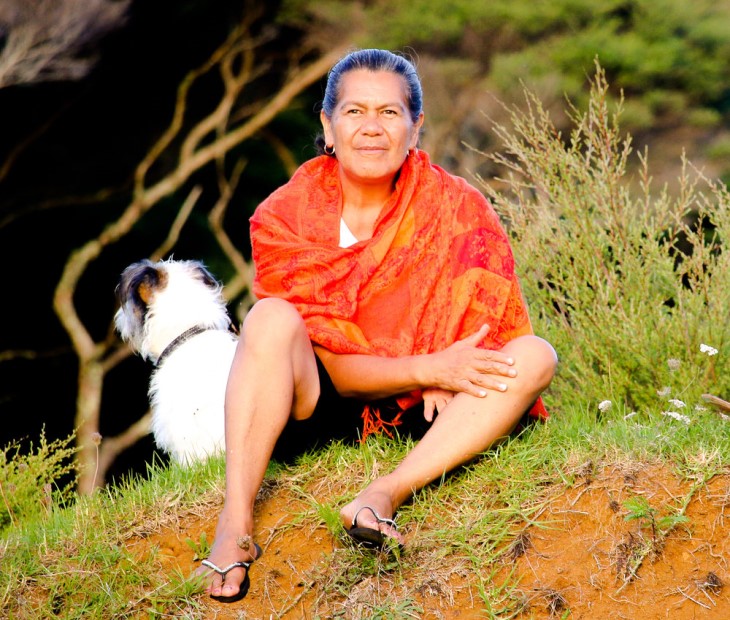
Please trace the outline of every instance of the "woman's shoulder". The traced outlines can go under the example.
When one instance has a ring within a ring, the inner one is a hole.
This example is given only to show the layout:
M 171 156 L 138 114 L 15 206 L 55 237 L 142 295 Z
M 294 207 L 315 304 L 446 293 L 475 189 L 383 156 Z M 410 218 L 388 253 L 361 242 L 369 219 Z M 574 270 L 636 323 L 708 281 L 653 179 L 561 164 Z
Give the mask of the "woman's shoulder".
M 335 159 L 327 156 L 319 156 L 302 164 L 295 172 L 287 183 L 281 186 L 260 203 L 250 219 L 252 236 L 261 229 L 286 230 L 293 232 L 303 239 L 336 241 L 339 234 L 339 214 L 340 192 Z
M 283 211 L 289 214 L 295 213 L 299 208 L 303 208 L 312 203 L 314 198 L 330 194 L 337 191 L 338 185 L 334 158 L 322 155 L 309 160 L 300 165 L 287 182 L 280 186 L 261 202 L 255 211 L 261 216 L 267 213 Z
M 423 174 L 431 178 L 432 183 L 440 185 L 443 190 L 455 194 L 460 194 L 470 199 L 480 203 L 488 203 L 488 201 L 482 192 L 466 179 L 463 177 L 448 171 L 438 164 L 431 162 L 429 155 L 423 151 L 419 151 L 420 160 L 424 170 Z
M 321 155 L 304 162 L 298 167 L 287 182 L 275 190 L 268 198 L 275 198 L 282 194 L 286 194 L 291 192 L 310 191 L 320 189 L 324 190 L 329 187 L 337 184 L 336 165 L 336 161 L 331 157 Z
M 425 191 L 429 196 L 429 202 L 438 201 L 438 208 L 442 214 L 450 213 L 449 219 L 459 228 L 465 227 L 472 230 L 483 229 L 488 229 L 493 231 L 495 235 L 504 236 L 504 229 L 498 214 L 491 203 L 483 192 L 465 178 L 450 172 L 435 164 L 429 163 L 427 175 L 431 177 L 431 192 L 427 187 L 428 183 L 424 184 Z M 433 191 L 437 185 L 439 190 Z

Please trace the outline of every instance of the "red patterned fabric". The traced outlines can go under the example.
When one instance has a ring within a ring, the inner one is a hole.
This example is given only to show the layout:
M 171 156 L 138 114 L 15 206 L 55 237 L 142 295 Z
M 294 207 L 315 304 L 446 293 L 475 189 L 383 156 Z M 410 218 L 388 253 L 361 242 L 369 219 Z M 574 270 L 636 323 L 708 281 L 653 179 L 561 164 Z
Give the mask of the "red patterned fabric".
M 474 333 L 486 322 L 491 328 L 482 346 L 496 350 L 516 336 L 533 333 L 516 275 L 511 247 L 498 217 L 486 198 L 468 183 L 431 163 L 426 153 L 417 151 L 407 157 L 392 195 L 376 222 L 373 237 L 344 249 L 338 246 L 342 203 L 337 160 L 323 155 L 303 164 L 289 181 L 259 205 L 251 220 L 251 235 L 256 273 L 253 292 L 260 298 L 279 297 L 294 303 L 304 319 L 311 340 L 335 353 L 357 353 L 392 357 L 437 352 Z M 548 416 L 540 400 L 530 413 L 539 417 Z M 403 407 L 419 401 L 420 393 L 401 400 Z

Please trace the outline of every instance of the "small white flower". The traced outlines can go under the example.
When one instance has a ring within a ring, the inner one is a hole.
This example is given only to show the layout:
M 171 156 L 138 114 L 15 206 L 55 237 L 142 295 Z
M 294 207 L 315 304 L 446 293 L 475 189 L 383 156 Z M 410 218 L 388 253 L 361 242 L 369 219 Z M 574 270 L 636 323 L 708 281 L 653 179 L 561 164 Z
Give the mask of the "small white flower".
M 722 419 L 726 421 L 730 421 L 730 416 L 729 416 L 725 414 L 721 413 L 720 415 Z
M 636 411 L 632 411 L 624 416 L 624 419 L 627 420 L 637 415 L 637 413 Z
M 709 356 L 713 356 L 717 354 L 718 350 L 717 349 L 703 343 L 703 344 L 700 345 L 700 352 L 705 353 Z
M 603 400 L 598 404 L 598 408 L 601 412 L 605 412 L 609 410 L 612 406 L 612 402 L 609 400 Z
M 665 386 L 660 390 L 657 391 L 657 395 L 661 397 L 668 397 L 671 393 L 671 389 L 669 386 Z
M 695 411 L 699 412 L 703 412 L 707 411 L 707 408 L 699 404 L 696 404 L 694 408 Z
M 680 421 L 688 425 L 689 425 L 691 421 L 689 417 L 685 415 L 672 411 L 662 411 L 662 415 L 670 417 L 678 421 Z
M 679 359 L 671 358 L 670 358 L 667 363 L 670 370 L 671 371 L 675 371 L 679 369 L 681 365 L 681 361 Z
M 681 409 L 685 407 L 686 405 L 684 402 L 678 399 L 670 399 L 669 402 L 670 403 L 676 407 Z

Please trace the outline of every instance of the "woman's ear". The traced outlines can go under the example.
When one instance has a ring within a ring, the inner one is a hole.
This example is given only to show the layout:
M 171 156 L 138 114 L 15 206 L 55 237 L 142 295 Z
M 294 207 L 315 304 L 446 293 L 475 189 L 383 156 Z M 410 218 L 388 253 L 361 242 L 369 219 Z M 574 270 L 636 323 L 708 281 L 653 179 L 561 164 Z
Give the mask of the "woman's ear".
M 424 114 L 425 113 L 421 112 L 417 120 L 414 124 L 413 128 L 413 132 L 409 146 L 409 150 L 417 147 L 420 135 L 420 132 L 424 122 Z
M 326 116 L 323 110 L 320 113 L 320 121 L 322 125 L 324 132 L 325 143 L 328 145 L 332 145 L 334 141 L 332 132 L 330 119 Z

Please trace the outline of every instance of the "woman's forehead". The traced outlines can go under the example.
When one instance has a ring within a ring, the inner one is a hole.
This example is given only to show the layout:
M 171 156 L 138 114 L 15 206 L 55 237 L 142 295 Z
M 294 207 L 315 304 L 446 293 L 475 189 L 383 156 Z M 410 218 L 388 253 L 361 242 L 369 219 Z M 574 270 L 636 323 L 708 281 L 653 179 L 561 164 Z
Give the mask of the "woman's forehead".
M 404 78 L 397 74 L 386 70 L 374 71 L 358 69 L 347 72 L 342 77 L 339 91 L 338 104 L 352 103 L 386 105 L 391 104 L 399 104 L 407 107 L 407 90 Z

